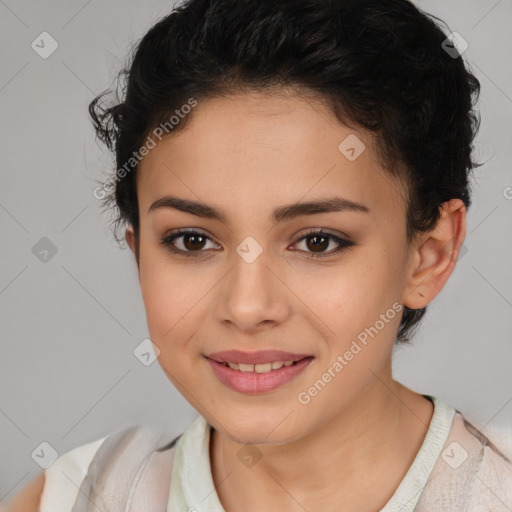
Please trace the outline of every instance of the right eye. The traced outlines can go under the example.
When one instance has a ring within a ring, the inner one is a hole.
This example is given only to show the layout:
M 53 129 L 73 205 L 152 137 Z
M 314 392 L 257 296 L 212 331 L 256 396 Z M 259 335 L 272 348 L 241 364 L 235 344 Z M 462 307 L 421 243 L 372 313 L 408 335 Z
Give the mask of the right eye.
M 201 255 L 204 251 L 204 245 L 206 241 L 211 239 L 205 234 L 195 230 L 186 230 L 180 229 L 180 230 L 166 234 L 160 239 L 160 243 L 166 247 L 171 253 L 181 255 L 188 257 L 196 257 Z M 175 240 L 179 240 L 182 239 L 179 244 L 175 244 Z M 177 245 L 181 245 L 182 247 L 177 247 Z

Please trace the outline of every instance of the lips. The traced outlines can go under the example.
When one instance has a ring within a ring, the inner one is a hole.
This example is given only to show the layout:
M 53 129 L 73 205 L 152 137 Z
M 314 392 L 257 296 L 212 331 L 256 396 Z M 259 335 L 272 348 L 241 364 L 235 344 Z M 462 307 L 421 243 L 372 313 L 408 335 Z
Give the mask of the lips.
M 302 359 L 292 365 L 261 373 L 250 371 L 239 371 L 208 357 L 205 358 L 220 383 L 234 391 L 250 395 L 255 395 L 270 392 L 276 390 L 298 378 L 309 366 L 315 357 L 311 356 Z M 284 354 L 288 357 L 295 354 L 279 352 L 281 356 Z
M 254 352 L 247 352 L 236 350 L 227 350 L 229 351 L 224 351 L 212 353 L 206 356 L 210 359 L 220 362 L 250 364 L 261 364 L 270 363 L 276 361 L 298 361 L 308 357 L 312 357 L 311 354 L 303 354 L 287 352 L 276 350 L 266 350 Z

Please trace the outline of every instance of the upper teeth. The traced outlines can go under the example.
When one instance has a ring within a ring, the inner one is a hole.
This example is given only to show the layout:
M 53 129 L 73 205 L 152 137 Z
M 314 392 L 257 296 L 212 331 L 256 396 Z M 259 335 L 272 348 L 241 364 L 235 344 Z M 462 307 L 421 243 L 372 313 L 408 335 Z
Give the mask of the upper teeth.
M 229 365 L 230 368 L 244 372 L 250 372 L 263 373 L 278 369 L 284 366 L 288 366 L 292 365 L 296 361 L 285 361 L 287 362 L 279 361 L 274 361 L 276 362 L 261 364 L 253 364 L 233 363 L 231 362 L 227 363 L 225 362 L 223 363 Z

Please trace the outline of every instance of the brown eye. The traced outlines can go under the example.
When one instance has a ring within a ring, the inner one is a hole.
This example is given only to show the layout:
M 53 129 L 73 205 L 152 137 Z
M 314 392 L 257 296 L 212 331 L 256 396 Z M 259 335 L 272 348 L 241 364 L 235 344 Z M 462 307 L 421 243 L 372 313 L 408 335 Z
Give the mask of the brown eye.
M 205 250 L 206 243 L 211 240 L 208 236 L 200 232 L 192 230 L 181 230 L 162 237 L 160 241 L 162 245 L 166 246 L 171 252 L 185 255 L 186 256 L 200 256 Z M 174 242 L 178 240 L 178 243 Z
M 205 242 L 205 237 L 200 234 L 187 234 L 185 235 L 181 235 L 183 238 L 183 245 L 189 250 L 203 249 Z
M 330 237 L 323 235 L 319 236 L 317 235 L 313 235 L 306 238 L 310 243 L 306 243 L 309 249 L 313 250 L 313 253 L 317 251 L 322 252 L 328 248 L 330 241 Z
M 311 231 L 299 239 L 297 243 L 300 242 L 305 241 L 306 249 L 311 251 L 310 256 L 311 258 L 326 257 L 352 246 L 356 244 L 355 243 L 341 238 L 335 235 L 321 231 Z M 339 246 L 338 247 L 327 252 L 325 251 L 330 245 L 332 241 Z
M 181 230 L 165 235 L 160 239 L 160 243 L 166 247 L 172 253 L 189 257 L 202 257 L 207 251 L 205 247 L 209 241 L 213 243 L 210 237 L 200 232 L 193 230 Z M 305 249 L 299 251 L 308 253 L 311 258 L 328 257 L 346 248 L 356 245 L 355 243 L 341 238 L 333 234 L 324 232 L 320 230 L 316 230 L 308 233 L 299 239 L 296 244 L 304 241 Z M 327 252 L 327 250 L 333 242 L 337 247 Z M 213 244 L 214 248 L 218 248 L 217 244 Z

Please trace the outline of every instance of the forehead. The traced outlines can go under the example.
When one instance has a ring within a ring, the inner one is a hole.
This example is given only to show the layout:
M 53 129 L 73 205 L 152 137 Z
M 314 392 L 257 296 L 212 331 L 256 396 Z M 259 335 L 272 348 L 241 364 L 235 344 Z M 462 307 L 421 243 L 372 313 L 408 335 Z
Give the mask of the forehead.
M 335 195 L 370 206 L 373 215 L 399 216 L 405 215 L 402 186 L 382 169 L 374 146 L 374 140 L 368 132 L 352 129 L 340 123 L 326 105 L 315 99 L 284 91 L 272 94 L 256 92 L 235 94 L 198 102 L 185 129 L 161 140 L 138 165 L 137 185 L 141 215 L 145 215 L 152 203 L 167 194 L 204 202 L 230 214 L 240 216 L 245 210 L 269 218 L 270 211 L 281 205 L 330 197 Z

